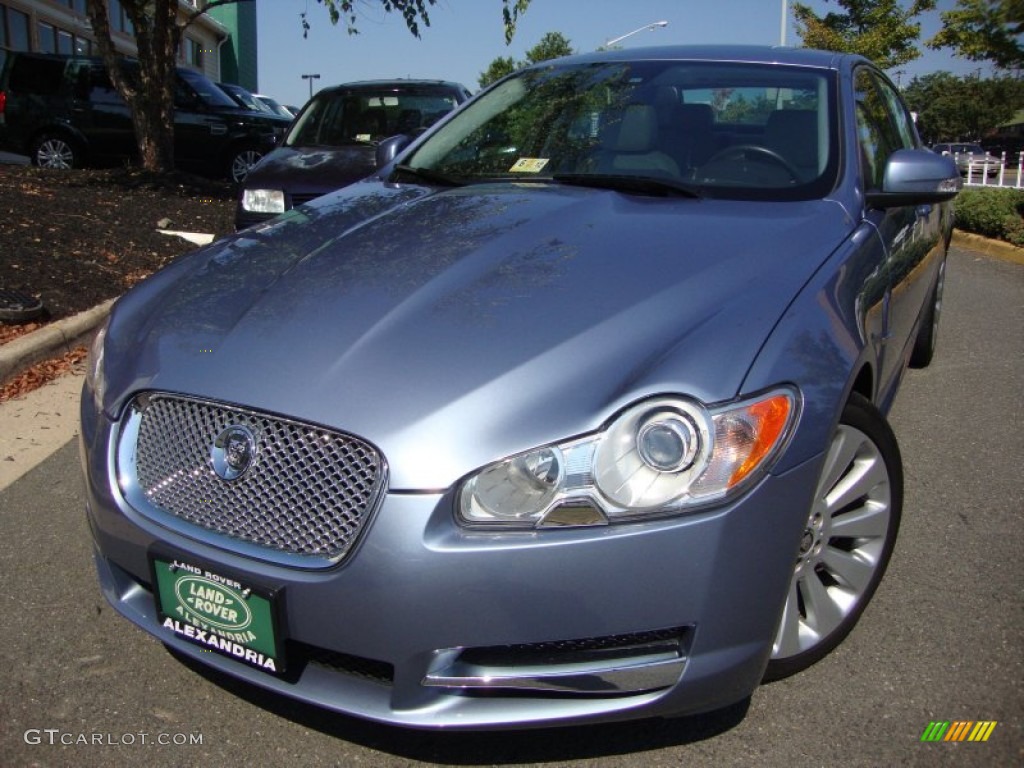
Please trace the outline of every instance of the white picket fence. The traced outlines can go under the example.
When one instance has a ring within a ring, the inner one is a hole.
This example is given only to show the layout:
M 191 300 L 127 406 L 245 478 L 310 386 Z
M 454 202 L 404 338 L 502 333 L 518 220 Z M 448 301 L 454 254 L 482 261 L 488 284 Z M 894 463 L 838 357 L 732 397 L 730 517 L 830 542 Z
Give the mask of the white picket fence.
M 980 160 L 975 163 L 973 154 L 968 154 L 967 172 L 964 176 L 964 184 L 968 186 L 992 186 L 1024 189 L 1024 152 L 1018 153 L 1016 164 L 1012 164 L 1012 157 L 1008 166 L 1007 152 L 1002 152 L 1001 157 L 1001 163 L 997 174 L 990 176 L 986 171 L 986 164 Z M 954 160 L 959 162 L 959 156 L 954 154 Z

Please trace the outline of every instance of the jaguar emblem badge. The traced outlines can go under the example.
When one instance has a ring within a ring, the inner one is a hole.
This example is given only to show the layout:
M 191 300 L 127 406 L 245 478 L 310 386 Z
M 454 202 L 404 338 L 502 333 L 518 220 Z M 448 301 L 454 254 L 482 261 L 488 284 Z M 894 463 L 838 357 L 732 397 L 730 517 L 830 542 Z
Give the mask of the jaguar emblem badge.
M 211 452 L 211 457 L 214 470 L 218 476 L 227 481 L 235 480 L 247 471 L 254 461 L 256 453 L 256 441 L 252 433 L 247 427 L 239 425 L 232 425 L 223 430 L 214 441 Z

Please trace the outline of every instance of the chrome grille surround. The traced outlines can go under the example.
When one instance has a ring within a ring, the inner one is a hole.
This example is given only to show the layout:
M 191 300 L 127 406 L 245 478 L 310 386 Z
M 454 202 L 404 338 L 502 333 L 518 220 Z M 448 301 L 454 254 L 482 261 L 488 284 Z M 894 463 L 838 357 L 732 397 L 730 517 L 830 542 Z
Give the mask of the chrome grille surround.
M 252 557 L 289 566 L 316 568 L 334 566 L 350 551 L 378 505 L 386 484 L 386 463 L 375 448 L 358 438 L 325 428 L 222 403 L 163 393 L 146 393 L 135 398 L 127 408 L 117 445 L 117 472 L 119 487 L 127 502 L 144 517 L 191 538 Z M 253 463 L 236 479 L 224 480 L 215 472 L 211 451 L 217 437 L 229 427 L 244 426 L 256 439 Z

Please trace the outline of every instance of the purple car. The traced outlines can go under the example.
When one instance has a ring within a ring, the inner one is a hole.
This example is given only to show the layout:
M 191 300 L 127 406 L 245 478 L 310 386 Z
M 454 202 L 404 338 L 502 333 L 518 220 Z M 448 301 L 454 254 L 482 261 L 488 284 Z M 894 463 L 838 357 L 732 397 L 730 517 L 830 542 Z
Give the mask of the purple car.
M 415 138 L 469 97 L 469 91 L 458 83 L 424 80 L 397 80 L 350 83 L 321 90 L 306 104 L 276 150 L 268 154 L 246 180 L 240 191 L 236 212 L 236 229 L 267 220 L 296 206 L 365 177 L 377 168 L 376 151 L 381 140 L 397 135 Z
M 183 257 L 121 297 L 94 345 L 81 407 L 86 503 L 101 588 L 116 611 L 183 656 L 279 694 L 369 720 L 419 728 L 464 729 L 535 727 L 703 712 L 750 698 L 761 681 L 795 674 L 826 656 L 854 627 L 879 585 L 894 550 L 903 506 L 903 468 L 887 415 L 908 365 L 927 366 L 935 353 L 954 198 L 962 182 L 953 161 L 923 148 L 897 90 L 878 68 L 856 55 L 772 48 L 668 47 L 602 52 L 546 62 L 503 78 L 415 140 L 406 132 L 381 142 L 381 156 L 399 153 L 369 177 Z

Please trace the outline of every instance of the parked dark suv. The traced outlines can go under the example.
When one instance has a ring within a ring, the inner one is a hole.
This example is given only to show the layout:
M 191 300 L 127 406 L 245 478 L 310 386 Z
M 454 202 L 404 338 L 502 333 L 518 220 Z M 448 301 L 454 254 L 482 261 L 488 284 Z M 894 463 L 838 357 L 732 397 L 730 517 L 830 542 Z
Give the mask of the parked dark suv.
M 280 145 L 252 170 L 242 188 L 236 211 L 236 228 L 241 228 L 266 220 L 295 206 L 366 177 L 375 170 L 377 145 L 381 140 L 396 135 L 417 136 L 471 96 L 468 89 L 459 83 L 431 80 L 358 81 L 323 89 L 305 105 Z
M 130 109 L 113 87 L 101 59 L 30 53 L 10 53 L 0 74 L 0 148 L 28 155 L 36 165 L 55 169 L 107 164 L 137 157 L 137 149 Z M 178 69 L 175 90 L 175 158 L 182 168 L 208 174 L 223 175 L 241 183 L 250 168 L 275 145 L 291 121 L 274 115 L 242 109 L 202 73 L 182 68 Z M 136 63 L 127 60 L 127 73 L 130 78 Z

